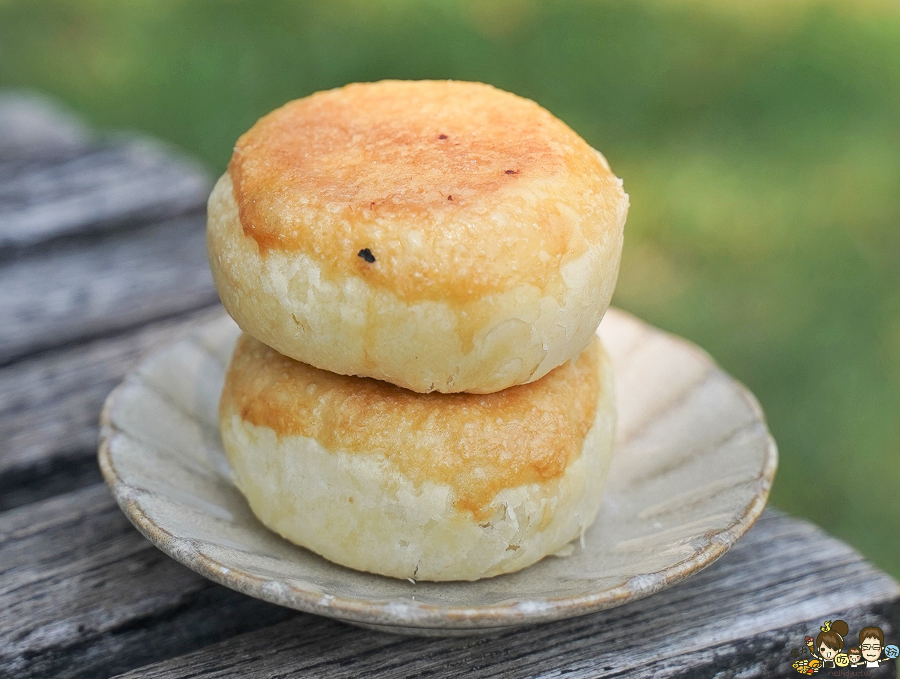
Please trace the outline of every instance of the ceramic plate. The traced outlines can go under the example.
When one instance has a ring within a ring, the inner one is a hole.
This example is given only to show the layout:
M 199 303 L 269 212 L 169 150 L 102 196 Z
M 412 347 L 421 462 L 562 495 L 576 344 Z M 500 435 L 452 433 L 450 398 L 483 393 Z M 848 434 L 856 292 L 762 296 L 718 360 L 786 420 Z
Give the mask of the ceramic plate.
M 417 583 L 349 570 L 275 536 L 258 522 L 234 484 L 219 438 L 216 413 L 223 374 L 239 329 L 227 316 L 209 323 L 187 338 L 159 350 L 131 372 L 107 400 L 102 419 L 100 462 L 105 478 L 125 514 L 148 539 L 173 558 L 216 582 L 270 602 L 366 626 L 412 634 L 456 634 L 560 619 L 621 605 L 671 586 L 717 559 L 746 531 L 763 510 L 776 467 L 776 448 L 755 397 L 694 345 L 656 329 L 620 311 L 610 310 L 598 331 L 613 361 L 619 422 L 616 445 L 605 498 L 596 523 L 562 556 L 551 556 L 520 572 L 469 583 Z

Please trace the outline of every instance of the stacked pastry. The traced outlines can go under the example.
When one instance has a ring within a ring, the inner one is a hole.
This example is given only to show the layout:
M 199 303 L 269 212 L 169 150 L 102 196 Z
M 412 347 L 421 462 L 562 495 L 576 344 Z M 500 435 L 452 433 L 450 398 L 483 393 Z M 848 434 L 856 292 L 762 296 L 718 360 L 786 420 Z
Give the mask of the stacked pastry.
M 392 82 L 352 85 L 292 102 L 261 119 L 238 140 L 232 159 L 209 199 L 208 243 L 212 270 L 223 304 L 243 330 L 228 370 L 220 406 L 221 436 L 238 485 L 261 522 L 284 537 L 344 566 L 396 577 L 430 580 L 470 580 L 522 569 L 579 537 L 596 516 L 612 447 L 614 419 L 610 365 L 595 332 L 611 298 L 617 274 L 628 199 L 604 158 L 569 128 L 535 103 L 476 82 Z

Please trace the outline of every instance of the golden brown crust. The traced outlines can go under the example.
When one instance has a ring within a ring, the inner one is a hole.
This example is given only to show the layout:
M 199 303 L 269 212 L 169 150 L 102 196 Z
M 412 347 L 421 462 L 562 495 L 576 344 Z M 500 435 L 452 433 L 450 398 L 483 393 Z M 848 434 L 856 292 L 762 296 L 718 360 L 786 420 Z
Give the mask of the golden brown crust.
M 247 423 L 272 429 L 279 436 L 303 436 L 312 438 L 328 450 L 382 455 L 416 484 L 428 481 L 450 485 L 456 491 L 456 506 L 477 516 L 500 490 L 535 482 L 544 483 L 562 475 L 572 460 L 580 454 L 585 437 L 595 420 L 603 370 L 609 367 L 598 338 L 577 358 L 555 369 L 539 381 L 490 394 L 417 394 L 374 379 L 340 376 L 287 358 L 244 333 L 238 342 L 227 374 L 221 402 L 221 417 L 239 416 Z
M 424 82 L 389 81 L 352 85 L 294 101 L 267 115 L 238 140 L 229 168 L 244 234 L 254 239 L 263 253 L 272 249 L 303 252 L 323 263 L 333 276 L 359 275 L 374 286 L 385 286 L 404 299 L 467 300 L 529 282 L 542 290 L 558 282 L 559 268 L 600 242 L 617 242 L 628 198 L 602 158 L 567 126 L 533 102 L 483 84 L 446 81 Z M 366 249 L 373 257 L 359 256 Z

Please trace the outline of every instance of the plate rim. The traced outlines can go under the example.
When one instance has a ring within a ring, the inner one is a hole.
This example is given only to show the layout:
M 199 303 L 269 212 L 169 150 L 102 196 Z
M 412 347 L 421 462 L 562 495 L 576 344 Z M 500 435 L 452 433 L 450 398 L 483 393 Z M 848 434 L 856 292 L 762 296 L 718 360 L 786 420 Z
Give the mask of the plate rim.
M 701 347 L 681 337 L 660 329 L 625 311 L 610 306 L 611 311 L 702 355 L 712 368 L 726 377 L 754 413 L 763 429 L 766 442 L 763 464 L 755 480 L 756 494 L 734 521 L 724 528 L 706 533 L 706 545 L 688 557 L 656 571 L 633 576 L 618 586 L 583 595 L 556 597 L 528 597 L 480 606 L 439 605 L 417 601 L 408 597 L 403 600 L 374 599 L 322 593 L 317 587 L 305 588 L 274 578 L 257 576 L 221 563 L 197 549 L 191 539 L 174 535 L 157 525 L 138 504 L 137 496 L 148 492 L 124 482 L 116 473 L 110 448 L 113 439 L 130 436 L 114 425 L 112 415 L 121 394 L 145 365 L 159 354 L 182 342 L 198 340 L 205 329 L 222 320 L 225 314 L 204 321 L 190 331 L 145 353 L 106 398 L 101 412 L 98 460 L 103 477 L 123 513 L 145 538 L 173 559 L 214 582 L 262 600 L 302 611 L 356 623 L 406 629 L 480 629 L 503 628 L 570 618 L 616 607 L 648 596 L 674 585 L 710 565 L 732 547 L 750 528 L 765 508 L 777 468 L 778 450 L 760 404 L 749 388 L 726 371 Z M 324 557 L 306 550 L 325 561 Z

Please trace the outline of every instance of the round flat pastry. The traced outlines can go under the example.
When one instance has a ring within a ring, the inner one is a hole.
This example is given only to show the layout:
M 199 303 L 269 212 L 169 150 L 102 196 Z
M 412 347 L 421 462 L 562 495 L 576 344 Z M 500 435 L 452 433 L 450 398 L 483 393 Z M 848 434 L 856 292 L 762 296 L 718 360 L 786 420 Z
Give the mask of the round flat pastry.
M 337 563 L 360 570 L 415 580 L 472 580 L 522 569 L 576 539 L 595 520 L 613 444 L 614 412 L 609 360 L 596 337 L 581 354 L 538 381 L 492 394 L 418 394 L 381 381 L 332 374 L 285 357 L 244 333 L 238 342 L 226 375 L 219 412 L 222 441 L 238 485 L 256 516 L 271 530 Z
M 223 304 L 244 331 L 289 357 L 332 372 L 378 378 L 418 392 L 492 392 L 536 380 L 580 353 L 588 344 L 610 302 L 617 275 L 629 198 L 602 155 L 538 104 L 480 83 L 388 81 L 351 85 L 291 102 L 262 118 L 239 139 L 226 173 L 220 178 L 209 200 L 208 239 L 211 267 Z

